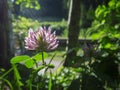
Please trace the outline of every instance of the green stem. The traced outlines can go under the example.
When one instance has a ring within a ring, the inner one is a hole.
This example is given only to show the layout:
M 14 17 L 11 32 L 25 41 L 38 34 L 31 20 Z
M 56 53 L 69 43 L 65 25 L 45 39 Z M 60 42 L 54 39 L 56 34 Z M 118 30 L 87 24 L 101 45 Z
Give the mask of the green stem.
M 42 60 L 43 66 L 45 64 L 44 59 L 44 52 L 42 50 Z
M 37 90 L 39 90 L 39 83 L 37 83 Z
M 35 59 L 32 60 L 35 62 L 36 68 L 38 68 L 38 65 Z
M 6 75 L 10 73 L 13 69 L 14 68 L 10 68 L 7 72 L 2 75 L 1 78 L 5 77 Z
M 32 81 L 30 84 L 30 90 L 32 90 Z
M 50 77 L 48 85 L 48 90 L 52 90 L 52 73 L 50 69 Z

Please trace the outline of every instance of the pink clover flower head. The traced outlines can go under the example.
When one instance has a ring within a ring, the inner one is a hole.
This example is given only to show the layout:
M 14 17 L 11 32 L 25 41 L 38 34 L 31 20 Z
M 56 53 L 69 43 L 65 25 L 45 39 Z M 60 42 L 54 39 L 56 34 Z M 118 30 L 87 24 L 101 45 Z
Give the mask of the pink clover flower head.
M 34 29 L 29 29 L 28 37 L 26 37 L 25 42 L 25 48 L 29 50 L 37 50 L 46 51 L 50 51 L 56 49 L 58 46 L 58 41 L 56 35 L 56 33 L 55 32 L 51 33 L 51 31 L 50 26 L 47 30 L 46 27 L 41 28 L 43 27 L 40 28 L 35 31 L 32 30 Z

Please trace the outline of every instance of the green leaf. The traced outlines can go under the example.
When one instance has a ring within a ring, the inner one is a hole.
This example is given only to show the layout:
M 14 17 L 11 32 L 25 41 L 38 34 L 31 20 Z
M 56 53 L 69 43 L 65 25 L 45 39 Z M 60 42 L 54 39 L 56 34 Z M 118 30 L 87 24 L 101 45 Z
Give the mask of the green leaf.
M 108 48 L 111 48 L 112 44 L 110 43 L 106 43 L 107 44 L 103 47 L 110 49 Z
M 24 65 L 28 68 L 33 68 L 35 64 L 35 61 L 31 58 L 26 60 L 25 59 Z
M 46 67 L 43 65 L 42 65 L 35 69 L 35 72 L 37 72 L 43 69 L 44 68 Z
M 115 2 L 116 1 L 112 0 L 107 4 L 111 7 L 114 7 L 115 6 Z
M 16 65 L 14 64 L 12 65 L 14 72 L 14 80 L 16 81 L 16 85 L 18 89 L 19 90 L 21 90 L 21 86 L 25 85 L 21 82 L 21 77 L 18 70 Z
M 17 56 L 12 58 L 11 60 L 11 64 L 21 63 L 21 62 L 28 68 L 33 68 L 37 61 L 41 61 L 42 59 L 42 53 L 41 52 L 32 57 L 30 57 L 26 55 Z M 47 53 L 43 52 L 43 55 L 44 59 L 47 58 L 48 54 L 47 56 Z
M 40 9 L 40 6 L 35 6 L 35 9 L 38 10 Z
M 17 1 L 14 3 L 18 5 L 21 3 Z
M 22 56 L 17 56 L 12 58 L 10 61 L 11 64 L 14 64 L 19 63 L 25 60 L 31 58 L 29 56 L 25 55 L 20 55 Z
M 100 31 L 99 33 L 93 33 L 91 36 L 93 40 L 99 39 L 100 38 L 104 35 L 104 31 Z
M 95 16 L 100 19 L 100 17 L 102 17 L 104 12 L 106 11 L 106 7 L 103 5 L 102 6 L 98 6 L 98 7 L 95 12 Z
M 38 61 L 42 61 L 42 53 L 41 52 L 39 53 L 34 56 L 30 58 L 29 58 L 22 63 L 28 68 L 33 68 Z M 47 53 L 43 52 L 43 55 L 44 59 L 47 58 L 48 54 L 47 56 Z
M 35 5 L 35 9 L 38 10 L 40 9 L 40 5 L 36 0 Z
M 41 52 L 32 57 L 32 59 L 34 59 L 36 61 L 42 61 L 42 53 Z M 43 56 L 45 60 L 48 56 L 49 55 L 45 52 L 43 52 Z
M 54 68 L 55 67 L 54 64 L 50 64 L 49 63 L 48 68 Z

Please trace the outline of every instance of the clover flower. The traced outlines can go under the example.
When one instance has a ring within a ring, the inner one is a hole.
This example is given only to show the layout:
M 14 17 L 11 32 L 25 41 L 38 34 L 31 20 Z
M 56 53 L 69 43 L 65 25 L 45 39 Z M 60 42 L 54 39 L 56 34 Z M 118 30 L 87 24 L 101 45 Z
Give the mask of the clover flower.
M 25 48 L 29 50 L 38 50 L 45 51 L 49 51 L 53 50 L 58 47 L 58 41 L 56 35 L 56 33 L 55 32 L 51 33 L 51 31 L 50 26 L 47 30 L 46 27 L 41 28 L 43 27 L 40 28 L 35 31 L 32 30 L 34 29 L 29 29 L 28 37 L 25 39 L 25 46 L 26 44 Z

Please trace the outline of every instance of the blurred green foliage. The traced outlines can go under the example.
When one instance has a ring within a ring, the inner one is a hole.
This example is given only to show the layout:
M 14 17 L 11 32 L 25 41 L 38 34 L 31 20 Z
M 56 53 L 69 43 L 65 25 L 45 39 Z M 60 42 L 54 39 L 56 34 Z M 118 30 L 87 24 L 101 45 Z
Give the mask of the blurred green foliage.
M 28 32 L 29 28 L 36 29 L 42 26 L 45 27 L 43 26 L 50 27 L 51 27 L 52 31 L 56 31 L 56 34 L 59 36 L 66 36 L 66 33 L 65 33 L 67 30 L 67 22 L 64 20 L 57 22 L 58 21 L 52 22 L 47 21 L 49 22 L 45 22 L 37 20 L 30 19 L 23 17 L 19 16 L 18 19 L 13 19 L 13 24 L 12 22 L 13 26 L 13 30 L 15 34 L 18 34 L 22 33 L 26 34 Z
M 92 21 L 92 25 L 88 30 L 88 31 L 90 34 L 92 39 L 94 40 L 98 40 L 98 46 L 93 49 L 97 51 L 97 52 L 95 56 L 91 56 L 94 57 L 95 62 L 93 63 L 93 67 L 92 67 L 95 73 L 102 81 L 101 81 L 103 84 L 104 85 L 106 84 L 105 88 L 106 87 L 110 89 L 111 88 L 112 90 L 118 88 L 120 83 L 119 71 L 120 55 L 120 0 L 109 0 L 111 1 L 107 4 L 109 5 L 104 5 L 98 6 L 98 7 L 95 12 L 95 18 L 93 22 Z
M 38 1 L 39 0 L 32 1 L 34 0 L 15 0 L 15 2 L 17 5 L 22 4 L 27 8 L 33 8 L 37 10 L 41 9 L 40 8 L 40 5 Z
M 98 7 L 95 12 L 96 19 L 93 21 L 92 25 L 89 29 L 89 31 L 90 31 L 92 35 L 92 39 L 99 39 L 99 42 L 101 42 L 101 48 L 104 48 L 114 50 L 119 48 L 120 36 L 120 30 L 119 32 L 120 28 L 120 1 L 118 0 L 111 0 L 108 4 L 108 6 L 103 5 Z

